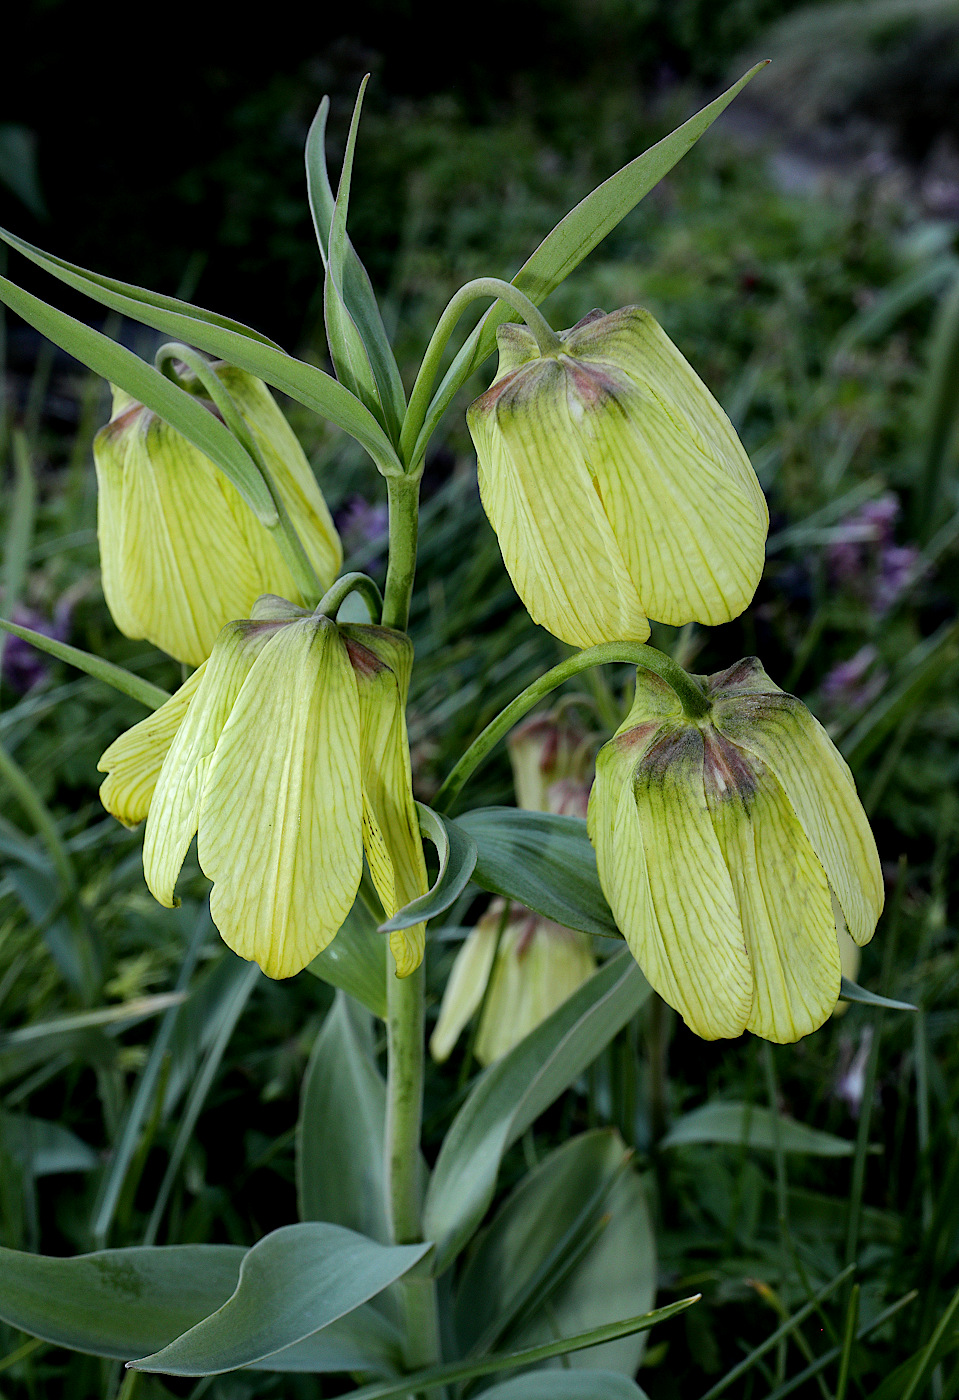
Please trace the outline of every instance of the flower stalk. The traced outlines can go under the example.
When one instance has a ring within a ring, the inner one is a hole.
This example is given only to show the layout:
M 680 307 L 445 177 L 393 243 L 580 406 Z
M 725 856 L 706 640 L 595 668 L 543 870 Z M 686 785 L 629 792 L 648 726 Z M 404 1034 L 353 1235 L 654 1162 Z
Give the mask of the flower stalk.
M 586 649 L 566 659 L 529 685 L 483 730 L 447 776 L 433 802 L 436 811 L 447 812 L 470 777 L 500 740 L 536 705 L 571 677 L 592 667 L 612 663 L 626 663 L 651 672 L 665 680 L 677 694 L 687 717 L 694 722 L 708 715 L 710 705 L 698 681 L 683 670 L 672 658 L 645 643 L 613 642 Z

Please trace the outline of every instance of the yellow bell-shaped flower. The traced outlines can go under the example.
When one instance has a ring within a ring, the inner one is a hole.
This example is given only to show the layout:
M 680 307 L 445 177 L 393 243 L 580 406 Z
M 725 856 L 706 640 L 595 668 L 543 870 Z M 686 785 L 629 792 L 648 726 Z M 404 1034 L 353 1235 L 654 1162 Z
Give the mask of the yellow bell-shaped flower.
M 759 483 L 732 425 L 704 384 L 648 312 L 631 306 L 607 315 L 596 310 L 560 336 L 561 352 L 542 354 L 531 332 L 511 323 L 498 328 L 499 367 L 492 387 L 469 408 L 468 423 L 477 453 L 481 500 L 495 530 L 509 575 L 533 620 L 578 648 L 616 640 L 646 640 L 649 618 L 677 626 L 693 620 L 713 625 L 735 618 L 750 602 L 762 572 L 769 513 Z
M 840 993 L 842 921 L 858 946 L 870 941 L 883 904 L 883 886 L 876 846 L 849 769 L 819 723 L 797 699 L 780 691 L 753 657 L 702 680 L 711 711 L 703 720 L 688 719 L 674 690 L 656 676 L 641 672 L 631 714 L 599 755 L 588 820 L 603 889 L 632 952 L 651 984 L 697 1034 L 707 1039 L 738 1036 L 745 1028 L 773 1042 L 791 1042 L 819 1027 L 833 1011 Z
M 225 475 L 181 434 L 121 390 L 113 388 L 113 417 L 94 439 L 94 454 L 98 483 L 98 533 L 105 600 L 120 631 L 132 638 L 145 638 L 183 662 L 196 666 L 207 658 L 222 627 L 232 619 L 247 616 L 256 598 L 271 591 L 304 603 L 278 545 Z M 301 447 L 264 383 L 242 370 L 220 362 L 209 366 L 231 395 L 256 442 L 323 589 L 333 582 L 343 557 L 340 542 L 324 500 Z
M 456 956 L 444 993 L 439 1017 L 430 1041 L 430 1052 L 438 1062 L 447 1059 L 467 1022 L 482 1008 L 474 1048 L 477 1059 L 485 1065 L 507 1053 L 567 999 L 597 969 L 590 935 L 558 924 L 518 904 L 496 899 L 470 932 Z M 511 731 L 508 742 L 517 802 L 524 809 L 585 817 L 594 744 L 568 707 L 535 714 Z
M 504 921 L 505 903 L 497 898 L 469 933 L 456 959 L 444 993 L 440 1015 L 430 1040 L 430 1052 L 439 1063 L 448 1058 L 466 1023 L 482 1008 L 474 1049 L 477 1060 L 485 1066 L 507 1053 L 576 991 L 596 969 L 588 935 L 557 924 L 521 906 L 512 904 Z
M 106 808 L 128 825 L 146 818 L 143 859 L 146 882 L 160 903 L 172 907 L 177 876 L 195 834 L 200 868 L 212 880 L 211 915 L 228 946 L 272 977 L 292 976 L 330 944 L 353 905 L 361 879 L 364 847 L 374 883 L 389 917 L 429 888 L 412 791 L 405 713 L 413 650 L 407 636 L 381 627 L 339 624 L 274 597 L 263 597 L 253 607 L 251 620 L 232 622 L 221 631 L 209 659 L 164 706 L 109 746 L 98 766 L 109 774 L 100 791 Z M 422 959 L 425 933 L 423 924 L 389 935 L 399 977 L 410 974 Z

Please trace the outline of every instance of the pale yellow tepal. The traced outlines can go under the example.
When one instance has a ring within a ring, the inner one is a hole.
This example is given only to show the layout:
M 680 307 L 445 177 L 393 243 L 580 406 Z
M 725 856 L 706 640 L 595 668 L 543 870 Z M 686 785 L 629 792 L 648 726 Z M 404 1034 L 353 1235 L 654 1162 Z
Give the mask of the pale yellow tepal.
M 272 977 L 288 977 L 305 967 L 336 935 L 357 897 L 365 848 L 373 880 L 389 917 L 429 888 L 412 791 L 404 710 L 412 661 L 412 645 L 403 634 L 372 626 L 342 626 L 272 596 L 258 600 L 250 620 L 231 623 L 220 633 L 209 659 L 164 706 L 109 746 L 98 766 L 109 774 L 100 791 L 106 808 L 130 825 L 146 817 L 143 859 L 147 885 L 162 905 L 174 905 L 177 876 L 195 834 L 200 868 L 212 880 L 211 915 L 228 946 Z M 409 975 L 423 958 L 424 926 L 389 935 L 398 975 Z
M 704 720 L 686 718 L 675 692 L 661 679 L 640 671 L 633 710 L 612 740 L 601 750 L 588 814 L 603 891 L 636 959 L 650 983 L 698 1035 L 708 1039 L 737 1036 L 746 1029 L 775 1042 L 792 1042 L 821 1026 L 835 1008 L 840 991 L 842 926 L 860 947 L 871 939 L 883 904 L 883 884 L 875 842 L 848 767 L 821 726 L 801 702 L 781 691 L 753 657 L 702 680 L 712 710 Z
M 495 530 L 509 575 L 533 620 L 578 648 L 616 640 L 646 640 L 649 618 L 678 626 L 693 620 L 714 626 L 738 615 L 750 602 L 762 573 L 768 513 L 763 493 L 734 428 L 704 384 L 647 310 L 629 306 L 607 316 L 596 310 L 560 336 L 561 352 L 543 355 L 529 330 L 509 323 L 497 331 L 500 360 L 494 384 L 468 410 L 468 423 L 477 453 L 481 500 Z
M 271 592 L 305 603 L 275 540 L 222 472 L 181 434 L 121 390 L 114 388 L 112 420 L 95 436 L 94 453 L 98 482 L 98 527 L 104 595 L 115 623 L 126 636 L 149 640 L 181 661 L 196 666 L 206 659 L 221 628 L 232 619 L 248 616 L 256 597 Z M 322 495 L 300 445 L 266 386 L 252 375 L 222 362 L 210 366 L 229 392 L 254 437 L 324 591 L 333 582 L 342 560 L 341 544 Z

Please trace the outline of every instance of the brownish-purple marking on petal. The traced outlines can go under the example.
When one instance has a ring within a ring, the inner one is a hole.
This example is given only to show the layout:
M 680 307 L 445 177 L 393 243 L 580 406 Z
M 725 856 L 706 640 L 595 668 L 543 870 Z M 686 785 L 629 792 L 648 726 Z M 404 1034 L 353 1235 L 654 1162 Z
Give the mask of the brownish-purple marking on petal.
M 754 796 L 758 786 L 758 775 L 743 752 L 722 734 L 711 728 L 704 732 L 704 784 L 707 800 L 724 801 L 736 799 L 746 803 Z

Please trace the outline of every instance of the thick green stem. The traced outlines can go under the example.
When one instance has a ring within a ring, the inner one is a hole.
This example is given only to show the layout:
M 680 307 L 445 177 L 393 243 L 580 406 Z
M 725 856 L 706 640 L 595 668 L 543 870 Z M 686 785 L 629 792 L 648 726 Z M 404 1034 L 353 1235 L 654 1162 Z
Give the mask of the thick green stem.
M 411 477 L 389 477 L 387 481 L 389 508 L 389 558 L 384 596 L 382 622 L 384 626 L 405 630 L 408 622 L 410 603 L 415 573 L 418 525 L 419 481 Z
M 541 676 L 516 697 L 481 733 L 451 771 L 431 804 L 439 812 L 448 811 L 468 779 L 499 741 L 537 704 L 571 677 L 591 667 L 614 662 L 625 663 L 653 672 L 668 683 L 677 694 L 687 718 L 694 722 L 709 714 L 710 705 L 698 681 L 683 670 L 672 658 L 648 645 L 635 642 L 614 642 L 599 645 L 577 653 Z
M 277 516 L 276 525 L 264 524 L 276 541 L 290 570 L 298 590 L 306 604 L 316 604 L 320 595 L 320 586 L 315 572 L 253 433 L 226 387 L 216 374 L 210 362 L 187 345 L 171 343 L 161 347 L 155 358 L 157 368 L 176 383 L 180 382 L 173 363 L 178 360 L 187 365 L 202 385 L 221 415 L 226 426 L 247 452 L 268 490 Z
M 504 301 L 517 311 L 536 339 L 542 355 L 549 356 L 558 354 L 563 346 L 560 339 L 531 300 L 515 286 L 496 278 L 480 278 L 465 284 L 450 300 L 434 331 L 426 351 L 412 391 L 400 438 L 400 456 L 410 471 L 417 465 L 412 459 L 429 406 L 432 391 L 448 341 L 467 306 L 475 300 L 488 297 Z M 416 456 L 421 458 L 426 444 L 420 444 Z
M 403 980 L 392 975 L 388 981 L 388 1061 L 386 1138 L 386 1166 L 392 1239 L 397 1244 L 419 1243 L 422 1239 L 422 1170 L 420 1153 L 424 1060 L 424 1004 L 425 970 L 423 964 Z M 405 1316 L 406 1364 L 413 1369 L 436 1363 L 440 1358 L 438 1318 L 434 1279 L 425 1275 L 403 1279 L 398 1285 Z

